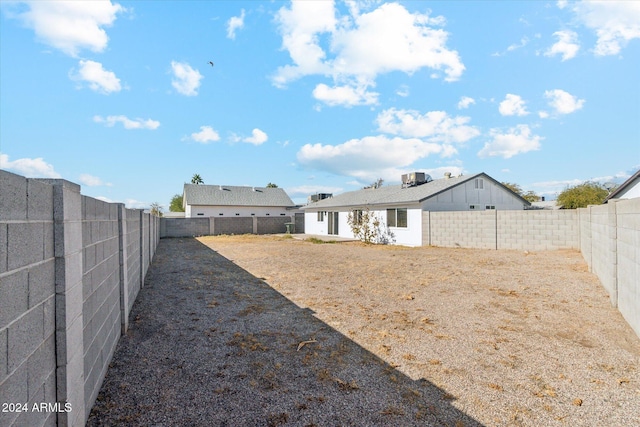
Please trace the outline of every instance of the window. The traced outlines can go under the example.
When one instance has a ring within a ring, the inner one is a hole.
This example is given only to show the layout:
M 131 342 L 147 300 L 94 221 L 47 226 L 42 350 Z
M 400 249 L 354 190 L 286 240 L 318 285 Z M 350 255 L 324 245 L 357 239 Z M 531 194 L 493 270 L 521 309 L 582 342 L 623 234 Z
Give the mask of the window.
M 197 216 L 204 216 L 204 213 L 197 213 Z
M 318 211 L 317 214 L 317 221 L 320 222 L 324 222 L 324 211 Z
M 280 216 L 284 216 L 287 214 L 284 213 L 280 213 Z
M 470 205 L 469 208 L 470 210 L 474 210 L 476 209 L 476 205 Z
M 408 221 L 407 216 L 407 208 L 398 208 L 396 209 L 387 209 L 387 226 L 390 227 L 407 228 Z
M 484 180 L 481 178 L 476 178 L 475 181 L 475 189 L 479 189 L 480 190 L 484 189 Z
M 361 224 L 362 222 L 362 210 L 354 210 L 353 212 L 352 210 L 353 223 L 356 224 Z
M 240 214 L 238 213 L 234 214 L 237 216 L 240 216 Z
M 485 209 L 490 210 L 495 210 L 495 205 L 487 205 L 486 204 Z
M 223 213 L 219 213 L 219 216 L 223 216 L 224 214 Z

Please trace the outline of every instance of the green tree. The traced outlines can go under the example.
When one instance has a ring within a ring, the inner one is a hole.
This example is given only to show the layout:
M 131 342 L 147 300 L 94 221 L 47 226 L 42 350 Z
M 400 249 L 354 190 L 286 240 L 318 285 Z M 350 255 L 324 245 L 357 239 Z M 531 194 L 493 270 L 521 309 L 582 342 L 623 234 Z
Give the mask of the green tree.
M 583 208 L 589 205 L 598 205 L 603 203 L 609 192 L 602 184 L 593 182 L 586 182 L 578 185 L 568 187 L 559 194 L 557 198 L 557 203 L 562 206 L 563 209 L 570 209 Z
M 266 188 L 278 188 L 278 185 L 270 182 L 266 185 Z
M 541 197 L 536 194 L 535 192 L 530 190 L 531 191 L 528 191 L 524 194 L 521 195 L 524 199 L 530 202 L 537 202 L 541 200 Z
M 536 194 L 535 192 L 530 190 L 525 193 L 519 185 L 515 183 L 503 182 L 501 184 L 520 196 L 521 197 L 530 202 L 535 202 L 540 201 L 541 197 Z
M 161 217 L 163 216 L 162 210 L 163 210 L 162 206 L 159 203 L 155 202 L 150 205 L 150 212 L 151 214 L 156 216 Z
M 171 198 L 171 201 L 169 207 L 169 211 L 172 212 L 184 212 L 183 203 L 183 195 L 177 194 Z
M 194 184 L 198 185 L 200 184 L 204 184 L 204 182 L 202 178 L 198 173 L 194 174 L 191 180 L 191 183 Z
M 515 193 L 521 196 L 523 195 L 523 191 L 521 187 L 517 184 L 516 183 L 502 182 L 501 184 L 506 187 L 508 188 Z

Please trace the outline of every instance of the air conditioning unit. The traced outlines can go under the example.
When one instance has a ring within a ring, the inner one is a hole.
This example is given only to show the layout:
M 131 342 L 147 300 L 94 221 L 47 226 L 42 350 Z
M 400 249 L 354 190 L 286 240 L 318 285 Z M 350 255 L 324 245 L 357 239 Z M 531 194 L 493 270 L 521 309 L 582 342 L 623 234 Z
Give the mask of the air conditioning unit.
M 430 175 L 423 172 L 413 172 L 401 175 L 402 183 L 402 187 L 411 187 L 420 185 L 429 182 L 433 180 Z

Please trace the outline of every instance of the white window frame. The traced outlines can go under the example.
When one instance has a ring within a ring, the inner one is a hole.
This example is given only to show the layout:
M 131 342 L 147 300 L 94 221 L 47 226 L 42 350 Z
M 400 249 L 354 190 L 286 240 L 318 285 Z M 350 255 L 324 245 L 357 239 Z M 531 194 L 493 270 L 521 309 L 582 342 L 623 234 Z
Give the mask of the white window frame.
M 484 179 L 482 178 L 476 178 L 474 182 L 475 189 L 478 190 L 483 190 L 484 188 Z
M 408 208 L 389 208 L 385 211 L 387 211 L 387 226 L 395 228 L 408 228 Z M 398 211 L 404 211 L 405 215 L 404 220 L 405 218 L 405 225 L 398 225 Z

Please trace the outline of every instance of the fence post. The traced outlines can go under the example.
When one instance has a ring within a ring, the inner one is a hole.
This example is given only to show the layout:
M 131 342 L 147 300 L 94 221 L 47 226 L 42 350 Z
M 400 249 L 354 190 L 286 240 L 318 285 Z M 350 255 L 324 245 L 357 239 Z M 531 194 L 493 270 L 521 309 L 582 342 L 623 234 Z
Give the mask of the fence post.
M 82 202 L 79 185 L 63 180 L 49 180 L 53 187 L 54 227 L 55 285 L 56 362 L 57 401 L 61 403 L 70 403 L 73 411 L 58 413 L 58 424 L 68 426 L 83 426 L 85 421 L 84 370 L 83 316 L 83 267 Z
M 128 328 L 128 318 L 127 311 L 129 295 L 128 288 L 129 279 L 128 276 L 128 259 L 127 238 L 128 234 L 127 223 L 127 215 L 125 205 L 121 203 L 118 203 L 118 233 L 119 255 L 120 306 L 121 316 L 121 332 L 123 336 L 126 333 Z

